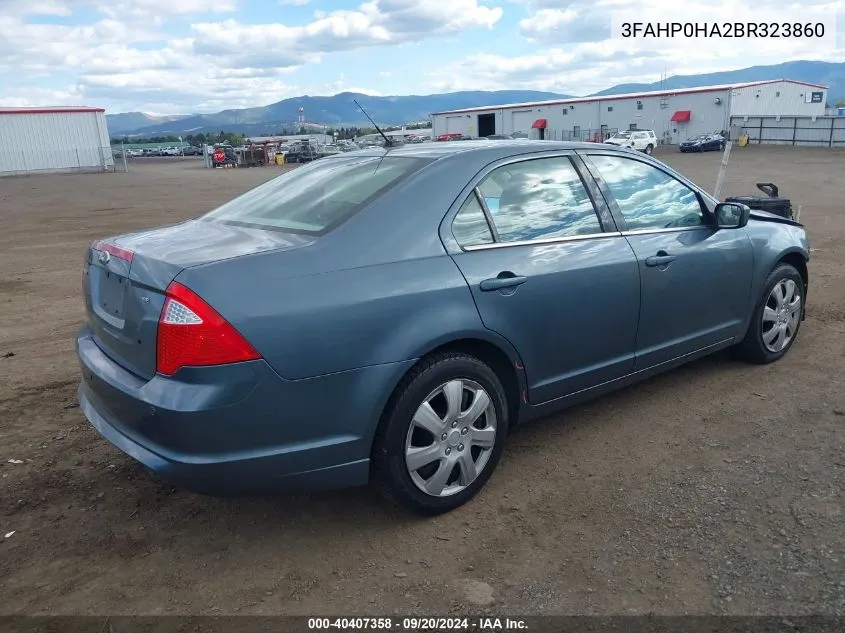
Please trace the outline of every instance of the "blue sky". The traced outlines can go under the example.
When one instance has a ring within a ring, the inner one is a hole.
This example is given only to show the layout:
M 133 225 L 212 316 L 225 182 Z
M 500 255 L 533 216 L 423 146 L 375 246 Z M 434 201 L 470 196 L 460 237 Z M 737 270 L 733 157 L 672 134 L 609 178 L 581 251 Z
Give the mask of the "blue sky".
M 650 50 L 610 37 L 610 11 L 635 11 L 645 19 L 693 19 L 720 14 L 719 3 L 685 0 L 682 6 L 663 0 L 301 0 L 0 0 L 0 105 L 98 105 L 112 112 L 138 110 L 158 114 L 202 112 L 266 104 L 301 94 L 327 95 L 350 90 L 378 95 L 421 94 L 470 89 L 533 89 L 580 95 L 625 82 L 657 81 L 661 74 L 695 74 L 800 59 L 845 60 L 845 48 L 810 42 L 724 40 L 705 45 L 676 42 Z M 766 15 L 765 8 L 788 9 L 799 16 L 810 6 L 845 11 L 845 2 L 755 2 L 756 15 Z M 743 6 L 742 2 L 730 1 L 727 7 Z

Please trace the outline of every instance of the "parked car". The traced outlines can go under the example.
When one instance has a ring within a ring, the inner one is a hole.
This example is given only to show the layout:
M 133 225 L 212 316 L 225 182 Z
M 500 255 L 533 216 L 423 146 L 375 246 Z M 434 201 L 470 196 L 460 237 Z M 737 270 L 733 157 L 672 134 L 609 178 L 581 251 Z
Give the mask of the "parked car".
M 492 476 L 512 427 L 728 347 L 753 364 L 782 359 L 794 343 L 804 316 L 810 249 L 804 229 L 794 221 L 718 200 L 658 160 L 608 145 L 546 141 L 457 142 L 434 153 L 422 146 L 367 150 L 315 162 L 283 174 L 192 221 L 96 241 L 86 252 L 83 283 L 87 320 L 75 340 L 83 378 L 78 394 L 81 410 L 94 427 L 118 448 L 177 485 L 208 493 L 353 486 L 375 481 L 387 497 L 421 514 L 439 514 L 466 503 Z
M 483 137 L 487 140 L 509 140 L 513 138 L 512 136 L 505 134 L 493 134 L 485 137 Z
M 464 136 L 462 133 L 447 133 L 439 135 L 435 138 L 435 141 L 440 142 L 459 140 Z
M 295 143 L 290 145 L 286 153 L 285 162 L 290 163 L 302 163 L 311 162 L 319 158 L 320 154 L 317 148 L 312 143 Z
M 335 144 L 326 144 L 318 147 L 318 154 L 322 157 L 336 155 L 342 153 L 342 148 Z
M 606 144 L 615 145 L 622 147 L 632 148 L 650 155 L 658 142 L 654 130 L 638 130 L 634 131 L 628 130 L 624 130 L 616 133 L 605 141 Z
M 725 139 L 720 133 L 713 133 L 711 134 L 705 134 L 694 136 L 681 143 L 679 148 L 681 152 L 698 152 L 723 150 L 725 145 Z
M 339 149 L 343 152 L 354 151 L 360 148 L 352 141 L 344 139 L 345 140 L 338 140 L 336 144 Z

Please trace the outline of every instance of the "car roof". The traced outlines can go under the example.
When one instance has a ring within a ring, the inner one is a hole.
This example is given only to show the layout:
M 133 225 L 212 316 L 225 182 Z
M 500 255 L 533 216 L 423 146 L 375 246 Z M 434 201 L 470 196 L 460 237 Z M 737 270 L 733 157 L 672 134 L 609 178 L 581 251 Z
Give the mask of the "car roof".
M 564 151 L 600 149 L 627 152 L 627 148 L 620 148 L 600 143 L 572 142 L 518 139 L 509 140 L 482 140 L 439 142 L 424 144 L 401 145 L 386 149 L 381 147 L 363 149 L 349 154 L 378 156 L 387 154 L 391 156 L 415 158 L 424 158 L 437 160 L 467 154 L 474 154 L 481 158 L 486 153 L 494 160 L 500 157 L 551 151 Z

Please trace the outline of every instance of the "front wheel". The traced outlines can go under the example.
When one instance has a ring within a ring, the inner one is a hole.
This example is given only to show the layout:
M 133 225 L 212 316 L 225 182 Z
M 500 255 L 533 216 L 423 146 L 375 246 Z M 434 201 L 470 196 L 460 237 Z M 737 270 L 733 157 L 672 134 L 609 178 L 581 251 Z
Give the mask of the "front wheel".
M 805 296 L 805 287 L 801 274 L 790 264 L 779 264 L 769 275 L 753 314 L 745 338 L 735 349 L 741 359 L 757 364 L 767 364 L 778 360 L 784 356 L 795 341 L 803 317 Z
M 421 515 L 432 516 L 450 511 L 469 501 L 485 484 L 492 474 L 500 458 L 508 428 L 508 411 L 504 390 L 495 372 L 477 358 L 462 353 L 446 352 L 422 361 L 401 382 L 387 406 L 373 449 L 373 478 L 386 498 Z
M 654 149 L 653 145 L 649 144 L 645 149 L 645 153 L 650 156 L 653 152 L 653 148 Z

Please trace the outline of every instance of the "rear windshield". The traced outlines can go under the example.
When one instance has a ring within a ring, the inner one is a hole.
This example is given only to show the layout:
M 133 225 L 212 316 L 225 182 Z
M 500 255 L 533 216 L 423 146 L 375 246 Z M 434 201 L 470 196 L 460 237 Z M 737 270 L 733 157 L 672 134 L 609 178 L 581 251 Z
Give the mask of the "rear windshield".
M 365 156 L 349 157 L 341 155 L 318 160 L 305 166 L 294 169 L 234 199 L 202 217 L 203 220 L 219 221 L 241 225 L 319 235 L 329 231 L 369 204 L 389 189 L 419 170 L 431 160 L 421 158 Z

